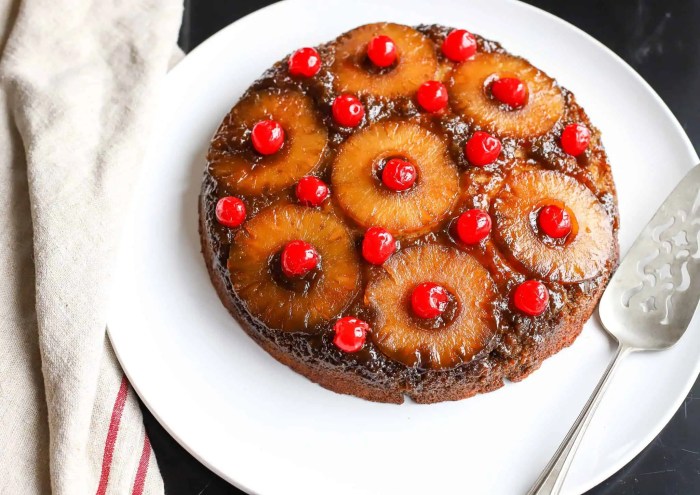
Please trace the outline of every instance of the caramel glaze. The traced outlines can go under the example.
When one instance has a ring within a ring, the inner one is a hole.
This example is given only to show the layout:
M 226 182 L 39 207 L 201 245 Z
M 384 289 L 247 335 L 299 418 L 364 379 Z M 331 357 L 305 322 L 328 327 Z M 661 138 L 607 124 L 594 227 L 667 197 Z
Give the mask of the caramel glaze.
M 232 289 L 227 268 L 229 249 L 236 230 L 223 227 L 215 219 L 214 207 L 219 197 L 231 194 L 207 172 L 204 177 L 200 204 L 203 226 L 216 255 L 212 266 L 221 276 L 237 308 L 237 318 L 260 338 L 271 342 L 299 360 L 357 374 L 377 386 L 399 383 L 404 390 L 415 390 L 432 377 L 448 384 L 466 380 L 476 381 L 490 372 L 498 372 L 507 378 L 512 373 L 520 377 L 539 366 L 539 362 L 530 364 L 520 356 L 531 354 L 554 331 L 563 312 L 571 311 L 580 299 L 597 295 L 617 263 L 617 246 L 613 246 L 606 269 L 596 278 L 576 284 L 545 282 L 550 292 L 550 308 L 540 317 L 524 317 L 512 307 L 509 295 L 517 284 L 527 279 L 529 275 L 492 240 L 476 246 L 464 246 L 453 236 L 452 225 L 460 212 L 470 208 L 489 209 L 490 201 L 498 192 L 508 174 L 519 169 L 553 169 L 573 177 L 594 192 L 609 215 L 617 239 L 618 215 L 614 185 L 600 135 L 570 92 L 561 87 L 566 103 L 564 114 L 557 124 L 543 136 L 527 139 L 502 138 L 503 150 L 498 162 L 482 168 L 472 167 L 466 161 L 463 152 L 467 137 L 478 127 L 450 110 L 437 116 L 421 112 L 412 97 L 399 98 L 389 101 L 369 96 L 361 97 L 367 116 L 357 129 L 339 127 L 331 118 L 331 103 L 336 94 L 333 88 L 333 75 L 329 69 L 333 62 L 334 42 L 317 47 L 323 62 L 320 72 L 311 79 L 294 79 L 287 74 L 287 59 L 278 62 L 250 87 L 249 91 L 273 88 L 299 90 L 313 99 L 319 115 L 329 132 L 329 143 L 317 175 L 330 185 L 330 166 L 338 146 L 357 130 L 386 119 L 401 119 L 415 122 L 444 137 L 453 160 L 460 170 L 462 184 L 460 196 L 448 218 L 431 233 L 399 241 L 398 249 L 428 242 L 454 246 L 473 255 L 487 268 L 497 285 L 501 298 L 495 302 L 493 308 L 497 323 L 497 333 L 490 343 L 470 361 L 450 369 L 434 370 L 411 368 L 387 358 L 368 340 L 363 349 L 353 354 L 343 353 L 332 344 L 332 321 L 313 334 L 285 332 L 269 328 L 253 317 Z M 249 131 L 231 128 L 232 124 L 225 119 L 211 144 L 209 160 L 220 154 L 243 154 L 252 161 L 259 159 L 249 144 Z M 592 132 L 590 147 L 577 158 L 566 155 L 559 146 L 558 138 L 564 126 L 572 122 L 584 122 Z M 357 316 L 372 324 L 373 314 L 363 303 L 363 292 L 372 271 L 382 269 L 362 262 L 362 284 L 355 299 L 343 314 Z M 296 201 L 292 187 L 280 193 L 266 196 L 244 197 L 249 219 L 263 208 L 275 203 Z M 439 51 L 440 43 L 450 28 L 433 25 L 416 28 L 434 41 L 441 71 L 448 71 L 452 65 Z M 354 237 L 359 253 L 363 230 L 345 216 L 333 199 L 332 189 L 331 198 L 322 208 L 344 218 Z M 506 52 L 499 44 L 477 36 L 479 52 Z

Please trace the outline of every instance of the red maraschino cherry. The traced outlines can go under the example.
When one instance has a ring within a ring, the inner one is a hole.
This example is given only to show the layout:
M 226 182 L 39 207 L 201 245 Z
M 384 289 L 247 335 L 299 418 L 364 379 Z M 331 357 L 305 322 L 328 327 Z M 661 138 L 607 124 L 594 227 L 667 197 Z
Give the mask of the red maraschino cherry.
M 449 294 L 445 288 L 433 282 L 425 282 L 415 287 L 411 296 L 411 304 L 414 314 L 420 318 L 426 319 L 435 318 L 444 312 L 447 307 L 449 300 Z
M 512 77 L 498 79 L 491 84 L 491 94 L 499 101 L 514 109 L 520 108 L 526 104 L 528 93 L 527 86 L 520 79 Z
M 374 65 L 381 68 L 385 68 L 391 66 L 396 60 L 396 45 L 390 37 L 383 35 L 379 35 L 372 39 L 367 46 L 367 56 Z
M 319 53 L 314 48 L 306 47 L 293 52 L 288 61 L 288 70 L 291 76 L 308 78 L 312 77 L 320 71 L 321 63 L 321 59 Z
M 455 62 L 462 62 L 472 57 L 477 52 L 477 44 L 476 39 L 472 33 L 462 29 L 457 29 L 450 32 L 446 37 L 441 47 L 443 54 L 449 59 Z
M 327 185 L 323 181 L 316 177 L 312 176 L 305 176 L 300 179 L 295 190 L 297 198 L 301 204 L 308 206 L 318 206 L 322 204 L 329 195 L 329 190 Z
M 590 141 L 590 130 L 585 125 L 578 123 L 574 123 L 566 126 L 562 133 L 560 141 L 562 148 L 566 153 L 572 156 L 578 156 L 584 152 L 588 146 Z
M 364 107 L 359 99 L 355 96 L 351 94 L 344 94 L 335 98 L 332 104 L 332 114 L 335 121 L 342 126 L 349 127 L 356 127 L 361 123 L 365 113 Z
M 445 108 L 448 102 L 448 91 L 444 84 L 438 81 L 427 81 L 420 86 L 417 92 L 416 97 L 418 104 L 425 110 L 432 113 L 437 112 Z
M 492 227 L 492 223 L 491 218 L 486 211 L 479 209 L 470 209 L 461 214 L 457 221 L 456 228 L 459 239 L 466 244 L 472 245 L 477 244 L 488 237 Z
M 476 131 L 468 141 L 465 147 L 465 156 L 470 163 L 475 166 L 482 167 L 491 164 L 497 160 L 501 152 L 502 148 L 501 141 L 488 133 L 481 131 Z
M 228 196 L 218 199 L 215 209 L 215 214 L 218 222 L 225 226 L 234 228 L 240 226 L 245 221 L 246 215 L 246 209 L 243 201 L 236 197 Z
M 415 166 L 410 162 L 406 160 L 398 158 L 390 158 L 386 163 L 382 172 L 382 181 L 387 188 L 398 192 L 405 191 L 411 188 L 415 182 L 417 177 L 417 171 Z
M 396 251 L 396 242 L 392 234 L 384 228 L 378 227 L 370 227 L 365 233 L 362 243 L 362 254 L 365 260 L 374 265 L 381 265 Z
M 538 223 L 541 230 L 550 237 L 557 239 L 565 237 L 572 231 L 572 224 L 570 216 L 566 210 L 555 205 L 549 205 L 540 209 L 538 216 Z
M 318 266 L 319 260 L 319 256 L 313 245 L 301 240 L 295 240 L 288 243 L 284 248 L 281 255 L 281 267 L 284 274 L 289 277 L 300 277 L 305 275 Z
M 357 318 L 356 317 L 343 317 L 337 320 L 333 327 L 334 333 L 333 342 L 335 346 L 345 352 L 352 353 L 359 351 L 364 346 L 366 339 L 366 335 L 370 328 L 367 322 Z
M 285 132 L 281 125 L 276 120 L 264 120 L 256 123 L 253 127 L 251 134 L 251 139 L 253 146 L 257 152 L 263 155 L 270 155 L 279 151 L 283 144 L 285 139 Z
M 547 308 L 549 300 L 549 292 L 545 285 L 541 282 L 536 280 L 529 280 L 520 284 L 515 290 L 513 297 L 513 302 L 516 308 L 521 312 L 530 316 L 538 316 L 545 312 Z

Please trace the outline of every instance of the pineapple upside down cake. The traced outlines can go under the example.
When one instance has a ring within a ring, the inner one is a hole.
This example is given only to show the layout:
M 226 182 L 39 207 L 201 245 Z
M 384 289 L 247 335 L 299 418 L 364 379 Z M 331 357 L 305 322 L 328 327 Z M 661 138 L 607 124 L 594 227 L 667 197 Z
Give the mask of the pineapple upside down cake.
M 227 114 L 211 142 L 200 198 L 200 231 L 206 265 L 221 300 L 245 331 L 273 357 L 327 389 L 375 401 L 401 403 L 406 395 L 420 403 L 462 399 L 525 378 L 548 357 L 573 342 L 591 314 L 618 260 L 616 193 L 600 135 L 571 93 L 529 62 L 464 29 L 379 23 L 360 26 L 321 46 L 301 48 L 265 72 Z

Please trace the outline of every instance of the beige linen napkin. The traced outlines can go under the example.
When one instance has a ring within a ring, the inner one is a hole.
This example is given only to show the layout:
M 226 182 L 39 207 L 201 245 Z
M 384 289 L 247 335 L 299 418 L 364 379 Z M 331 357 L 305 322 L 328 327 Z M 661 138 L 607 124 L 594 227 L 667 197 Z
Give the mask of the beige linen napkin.
M 163 485 L 143 425 L 136 399 L 106 340 L 105 331 L 113 255 L 122 223 L 120 216 L 129 203 L 129 191 L 140 166 L 155 95 L 173 53 L 183 4 L 178 0 L 0 0 L 0 251 L 0 494 L 51 493 L 62 495 L 163 493 Z

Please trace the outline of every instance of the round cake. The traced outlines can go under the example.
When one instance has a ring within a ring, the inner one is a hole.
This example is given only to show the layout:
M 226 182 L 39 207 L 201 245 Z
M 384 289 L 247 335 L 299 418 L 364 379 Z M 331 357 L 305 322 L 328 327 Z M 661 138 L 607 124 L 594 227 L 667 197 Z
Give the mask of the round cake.
M 358 27 L 321 46 L 300 48 L 262 74 L 227 114 L 210 144 L 199 204 L 201 241 L 207 267 L 220 299 L 243 329 L 274 358 L 327 389 L 375 401 L 401 403 L 406 395 L 420 404 L 462 399 L 525 378 L 547 358 L 573 342 L 594 309 L 618 260 L 618 217 L 614 184 L 600 135 L 574 97 L 547 74 L 495 43 L 463 29 L 378 23 Z

